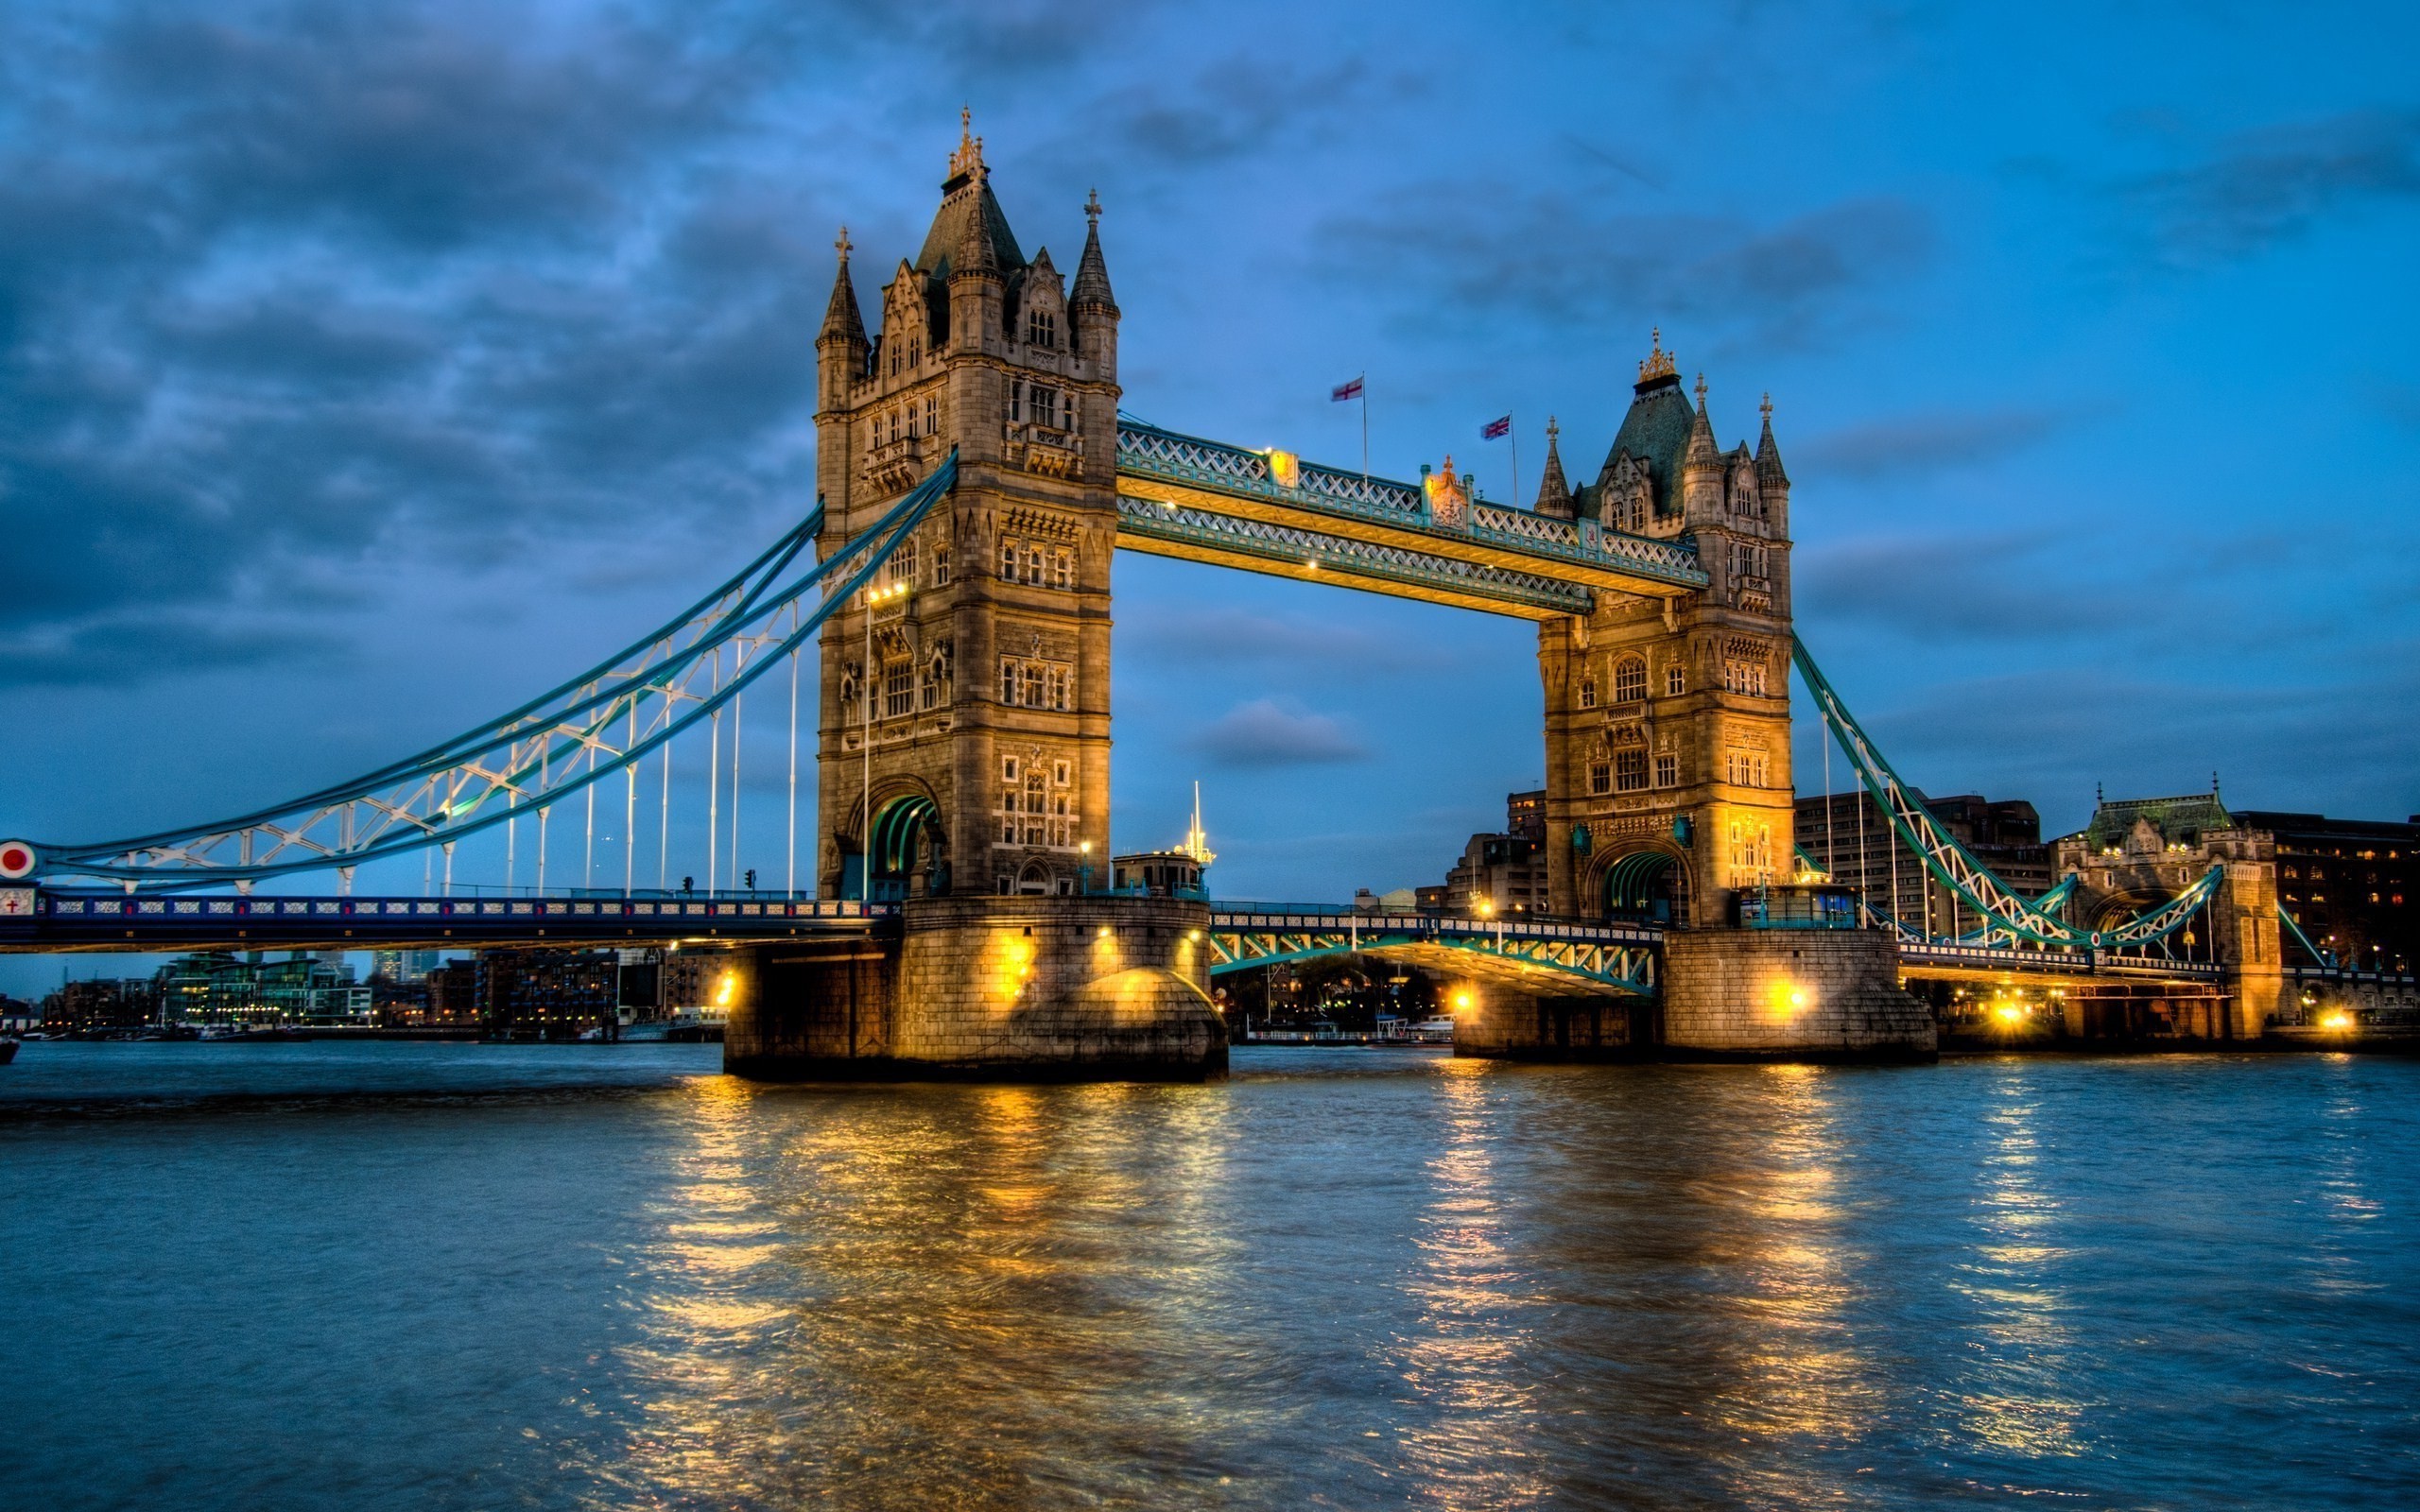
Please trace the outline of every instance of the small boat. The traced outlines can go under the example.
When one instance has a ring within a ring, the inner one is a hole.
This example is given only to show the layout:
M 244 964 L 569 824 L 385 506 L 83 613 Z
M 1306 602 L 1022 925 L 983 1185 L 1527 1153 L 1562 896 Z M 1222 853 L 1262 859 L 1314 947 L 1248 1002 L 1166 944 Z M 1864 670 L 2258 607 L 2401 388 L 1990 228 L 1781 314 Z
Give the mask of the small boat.
M 0 1037 L 0 1066 L 5 1066 L 12 1062 L 16 1056 L 20 1046 L 20 1041 L 14 1038 Z
M 1454 1039 L 1455 1019 L 1450 1015 L 1437 1015 L 1413 1023 L 1409 1030 L 1409 1037 L 1414 1043 L 1433 1045 L 1452 1045 Z

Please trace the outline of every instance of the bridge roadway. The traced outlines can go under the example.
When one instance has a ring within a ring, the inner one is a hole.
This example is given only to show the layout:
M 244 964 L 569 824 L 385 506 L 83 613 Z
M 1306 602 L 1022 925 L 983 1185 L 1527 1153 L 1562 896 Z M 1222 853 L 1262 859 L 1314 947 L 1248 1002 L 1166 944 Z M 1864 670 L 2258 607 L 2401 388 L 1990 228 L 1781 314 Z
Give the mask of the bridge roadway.
M 213 950 L 663 946 L 693 941 L 752 942 L 800 936 L 862 936 L 897 927 L 900 903 L 772 897 L 706 898 L 571 895 L 543 897 L 193 896 L 0 888 L 0 954 L 182 952 Z M 1664 933 L 1659 925 L 1365 912 L 1339 906 L 1214 901 L 1211 904 L 1212 974 L 1354 954 L 1400 960 L 1534 994 L 1636 996 L 1654 992 Z M 2110 954 L 1901 942 L 1899 958 L 1908 976 L 1958 980 L 2057 979 L 2221 980 L 2222 965 Z

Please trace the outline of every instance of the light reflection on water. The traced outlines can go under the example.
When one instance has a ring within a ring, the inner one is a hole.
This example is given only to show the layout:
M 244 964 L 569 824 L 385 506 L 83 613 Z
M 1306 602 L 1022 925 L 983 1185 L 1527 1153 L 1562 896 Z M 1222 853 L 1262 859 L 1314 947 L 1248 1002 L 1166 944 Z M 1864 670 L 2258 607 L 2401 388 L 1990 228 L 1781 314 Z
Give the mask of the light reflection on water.
M 0 1346 L 14 1431 L 0 1503 L 48 1506 L 969 1507 L 2104 1506 L 2378 1506 L 2420 1493 L 2420 1322 L 2409 1270 L 2420 1231 L 2420 1066 L 2347 1057 L 1953 1061 L 1932 1069 L 1526 1068 L 1374 1051 L 1241 1053 L 1234 1081 L 1208 1087 L 760 1089 L 706 1074 L 711 1057 L 426 1060 L 448 1096 L 397 1100 L 409 1063 L 366 1046 L 354 1097 L 341 1057 L 213 1061 L 209 1075 L 279 1096 L 263 1106 L 31 1117 L 0 1088 L 0 1266 L 26 1278 Z M 157 1066 L 184 1093 L 196 1061 L 90 1060 L 113 1097 Z M 542 1067 L 545 1096 L 503 1095 L 520 1064 Z M 26 1086 L 73 1087 L 77 1061 L 60 1058 Z

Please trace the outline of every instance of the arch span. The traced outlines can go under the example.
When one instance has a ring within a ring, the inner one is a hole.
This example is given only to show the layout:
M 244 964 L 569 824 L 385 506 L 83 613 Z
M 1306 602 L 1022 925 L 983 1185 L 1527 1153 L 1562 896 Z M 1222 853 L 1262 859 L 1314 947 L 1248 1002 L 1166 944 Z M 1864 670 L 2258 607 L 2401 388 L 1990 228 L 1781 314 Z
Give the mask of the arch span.
M 1616 856 L 1604 865 L 1598 888 L 1602 913 L 1609 919 L 1646 919 L 1668 924 L 1686 920 L 1687 873 L 1683 860 L 1668 850 L 1647 848 Z
M 920 792 L 890 799 L 877 813 L 870 830 L 869 856 L 870 871 L 869 900 L 880 902 L 896 901 L 907 897 L 908 883 L 921 852 L 933 862 L 933 837 L 938 832 L 939 811 L 932 798 Z

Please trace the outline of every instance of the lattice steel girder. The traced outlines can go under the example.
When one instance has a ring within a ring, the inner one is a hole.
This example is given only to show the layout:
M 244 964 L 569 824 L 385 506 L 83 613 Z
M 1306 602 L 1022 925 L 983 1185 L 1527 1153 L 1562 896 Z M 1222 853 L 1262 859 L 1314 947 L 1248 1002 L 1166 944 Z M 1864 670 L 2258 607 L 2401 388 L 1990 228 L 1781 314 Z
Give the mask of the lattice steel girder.
M 1498 932 L 1483 921 L 1451 921 L 1419 928 L 1355 927 L 1342 919 L 1318 928 L 1220 925 L 1213 916 L 1211 974 L 1356 954 L 1407 961 L 1535 996 L 1651 996 L 1657 988 L 1657 945 L 1647 932 L 1564 929 L 1555 934 Z
M 1592 523 L 1565 521 L 1475 501 L 1465 525 L 1439 525 L 1429 519 L 1420 487 L 1305 463 L 1295 464 L 1290 483 L 1275 475 L 1268 454 L 1121 421 L 1116 445 L 1119 494 L 1227 514 L 1519 572 L 1541 573 L 1582 587 L 1661 597 L 1681 596 L 1709 583 L 1692 546 L 1604 531 Z
M 149 891 L 251 882 L 285 872 L 341 868 L 456 839 L 506 822 L 527 808 L 544 813 L 565 797 L 625 770 L 689 727 L 712 717 L 766 670 L 803 647 L 830 615 L 857 593 L 956 480 L 955 451 L 876 523 L 827 558 L 793 570 L 814 542 L 820 508 L 729 581 L 657 630 L 569 682 L 441 746 L 334 787 L 220 823 L 96 844 L 43 846 L 45 875 L 109 878 Z
M 1991 919 L 1983 933 L 2000 933 L 2037 943 L 2106 949 L 2154 943 L 2182 929 L 2194 912 L 2211 901 L 2223 878 L 2223 867 L 2215 866 L 2177 898 L 2113 930 L 2088 931 L 2053 916 L 2008 887 L 1939 822 L 1913 789 L 1903 782 L 1840 698 L 1802 642 L 1792 635 L 1792 660 L 1827 726 L 1859 781 L 1884 813 L 1890 824 L 1932 875 L 1979 915 Z
M 1137 497 L 1119 497 L 1118 544 L 1122 549 L 1532 620 L 1593 613 L 1595 596 L 1590 591 L 1538 574 L 1483 566 L 1435 554 L 1378 545 L 1340 536 Z

